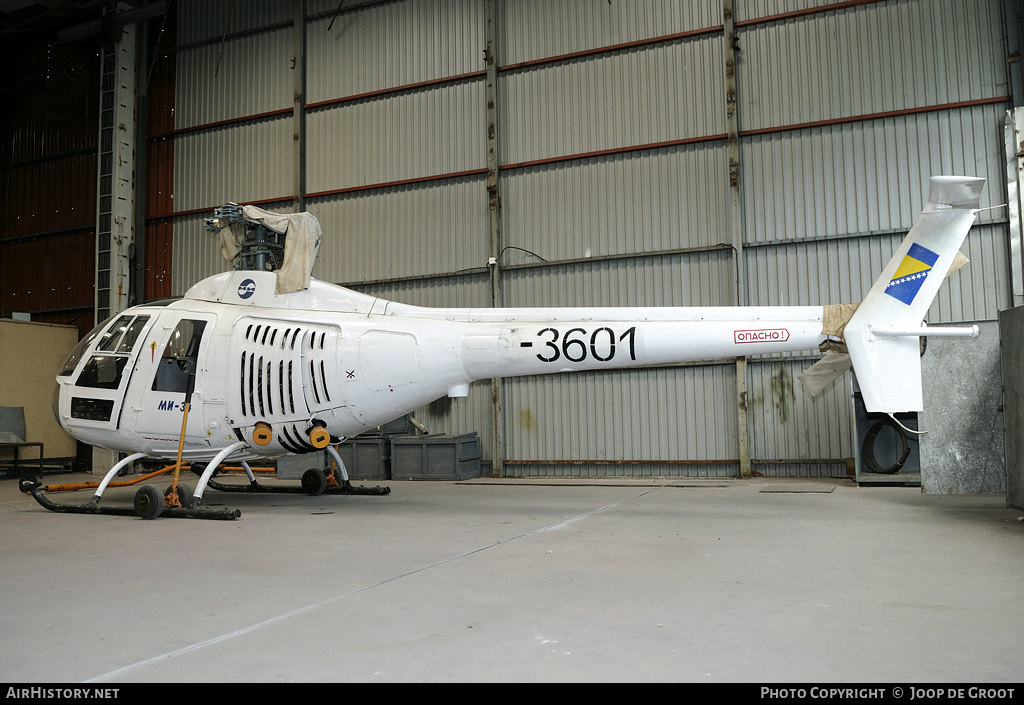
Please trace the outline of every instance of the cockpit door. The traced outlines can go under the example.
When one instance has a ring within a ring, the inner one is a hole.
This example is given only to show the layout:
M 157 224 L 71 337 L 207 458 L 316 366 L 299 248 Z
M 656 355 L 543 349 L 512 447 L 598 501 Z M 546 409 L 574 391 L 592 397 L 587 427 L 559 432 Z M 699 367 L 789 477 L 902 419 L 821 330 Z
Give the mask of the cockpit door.
M 205 450 L 211 445 L 203 424 L 203 403 L 209 342 L 216 318 L 214 314 L 166 311 L 161 314 L 161 319 L 150 335 L 144 352 L 139 359 L 132 381 L 130 396 L 135 422 L 135 431 L 142 436 L 142 447 L 155 455 L 168 455 L 176 452 L 180 435 L 186 394 L 191 376 L 195 385 L 191 401 L 185 436 L 185 454 L 200 448 Z

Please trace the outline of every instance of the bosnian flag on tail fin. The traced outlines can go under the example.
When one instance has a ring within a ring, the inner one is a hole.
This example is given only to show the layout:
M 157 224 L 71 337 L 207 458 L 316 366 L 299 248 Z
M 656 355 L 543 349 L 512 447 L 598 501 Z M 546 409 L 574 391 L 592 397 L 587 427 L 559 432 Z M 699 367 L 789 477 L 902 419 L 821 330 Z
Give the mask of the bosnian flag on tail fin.
M 938 254 L 918 244 L 914 243 L 893 276 L 884 292 L 910 306 L 929 273 L 938 259 Z

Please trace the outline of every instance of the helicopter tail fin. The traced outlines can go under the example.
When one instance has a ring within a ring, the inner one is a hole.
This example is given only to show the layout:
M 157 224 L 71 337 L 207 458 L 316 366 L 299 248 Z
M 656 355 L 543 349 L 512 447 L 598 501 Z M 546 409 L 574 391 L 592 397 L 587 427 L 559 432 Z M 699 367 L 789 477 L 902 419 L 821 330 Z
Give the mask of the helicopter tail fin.
M 973 177 L 937 176 L 931 178 L 929 199 L 919 218 L 845 327 L 844 336 L 866 408 L 870 412 L 892 413 L 923 410 L 919 337 L 923 335 L 952 335 L 977 337 L 977 328 L 926 328 L 922 322 L 944 278 L 954 264 L 962 243 L 975 219 L 985 179 Z

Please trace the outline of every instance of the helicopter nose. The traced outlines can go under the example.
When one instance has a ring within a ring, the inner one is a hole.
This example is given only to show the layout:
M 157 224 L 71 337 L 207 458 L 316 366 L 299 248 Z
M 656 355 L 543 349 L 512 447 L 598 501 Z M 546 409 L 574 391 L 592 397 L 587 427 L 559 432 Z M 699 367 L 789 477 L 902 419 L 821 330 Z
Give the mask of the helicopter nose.
M 61 384 L 57 381 L 55 381 L 51 401 L 51 408 L 57 422 L 65 432 L 69 433 L 68 429 L 65 425 L 60 412 Z

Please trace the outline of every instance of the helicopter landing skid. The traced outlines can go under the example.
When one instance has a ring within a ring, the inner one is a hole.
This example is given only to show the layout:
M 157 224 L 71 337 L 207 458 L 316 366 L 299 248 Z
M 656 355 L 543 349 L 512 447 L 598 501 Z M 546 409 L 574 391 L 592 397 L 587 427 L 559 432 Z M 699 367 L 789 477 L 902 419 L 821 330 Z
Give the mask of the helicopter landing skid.
M 224 484 L 212 479 L 208 481 L 207 486 L 219 491 L 228 492 L 251 493 L 273 493 L 306 494 L 315 496 L 320 494 L 339 495 L 362 495 L 385 496 L 390 494 L 392 488 L 377 486 L 373 487 L 357 486 L 347 480 L 335 485 L 330 485 L 320 488 L 311 480 L 304 477 L 301 486 L 297 487 L 274 486 L 262 485 L 252 479 L 248 485 L 234 484 Z
M 144 518 L 153 518 L 157 515 L 172 518 L 186 518 L 224 520 L 232 520 L 238 518 L 241 514 L 240 510 L 220 509 L 201 507 L 163 507 L 157 510 L 156 504 L 144 490 L 152 485 L 144 486 L 136 495 L 133 507 L 102 506 L 95 495 L 87 504 L 67 504 L 54 502 L 44 495 L 45 488 L 40 481 L 33 477 L 26 477 L 19 481 L 19 490 L 32 495 L 41 506 L 53 512 L 64 513 L 94 514 L 118 516 L 138 516 Z

